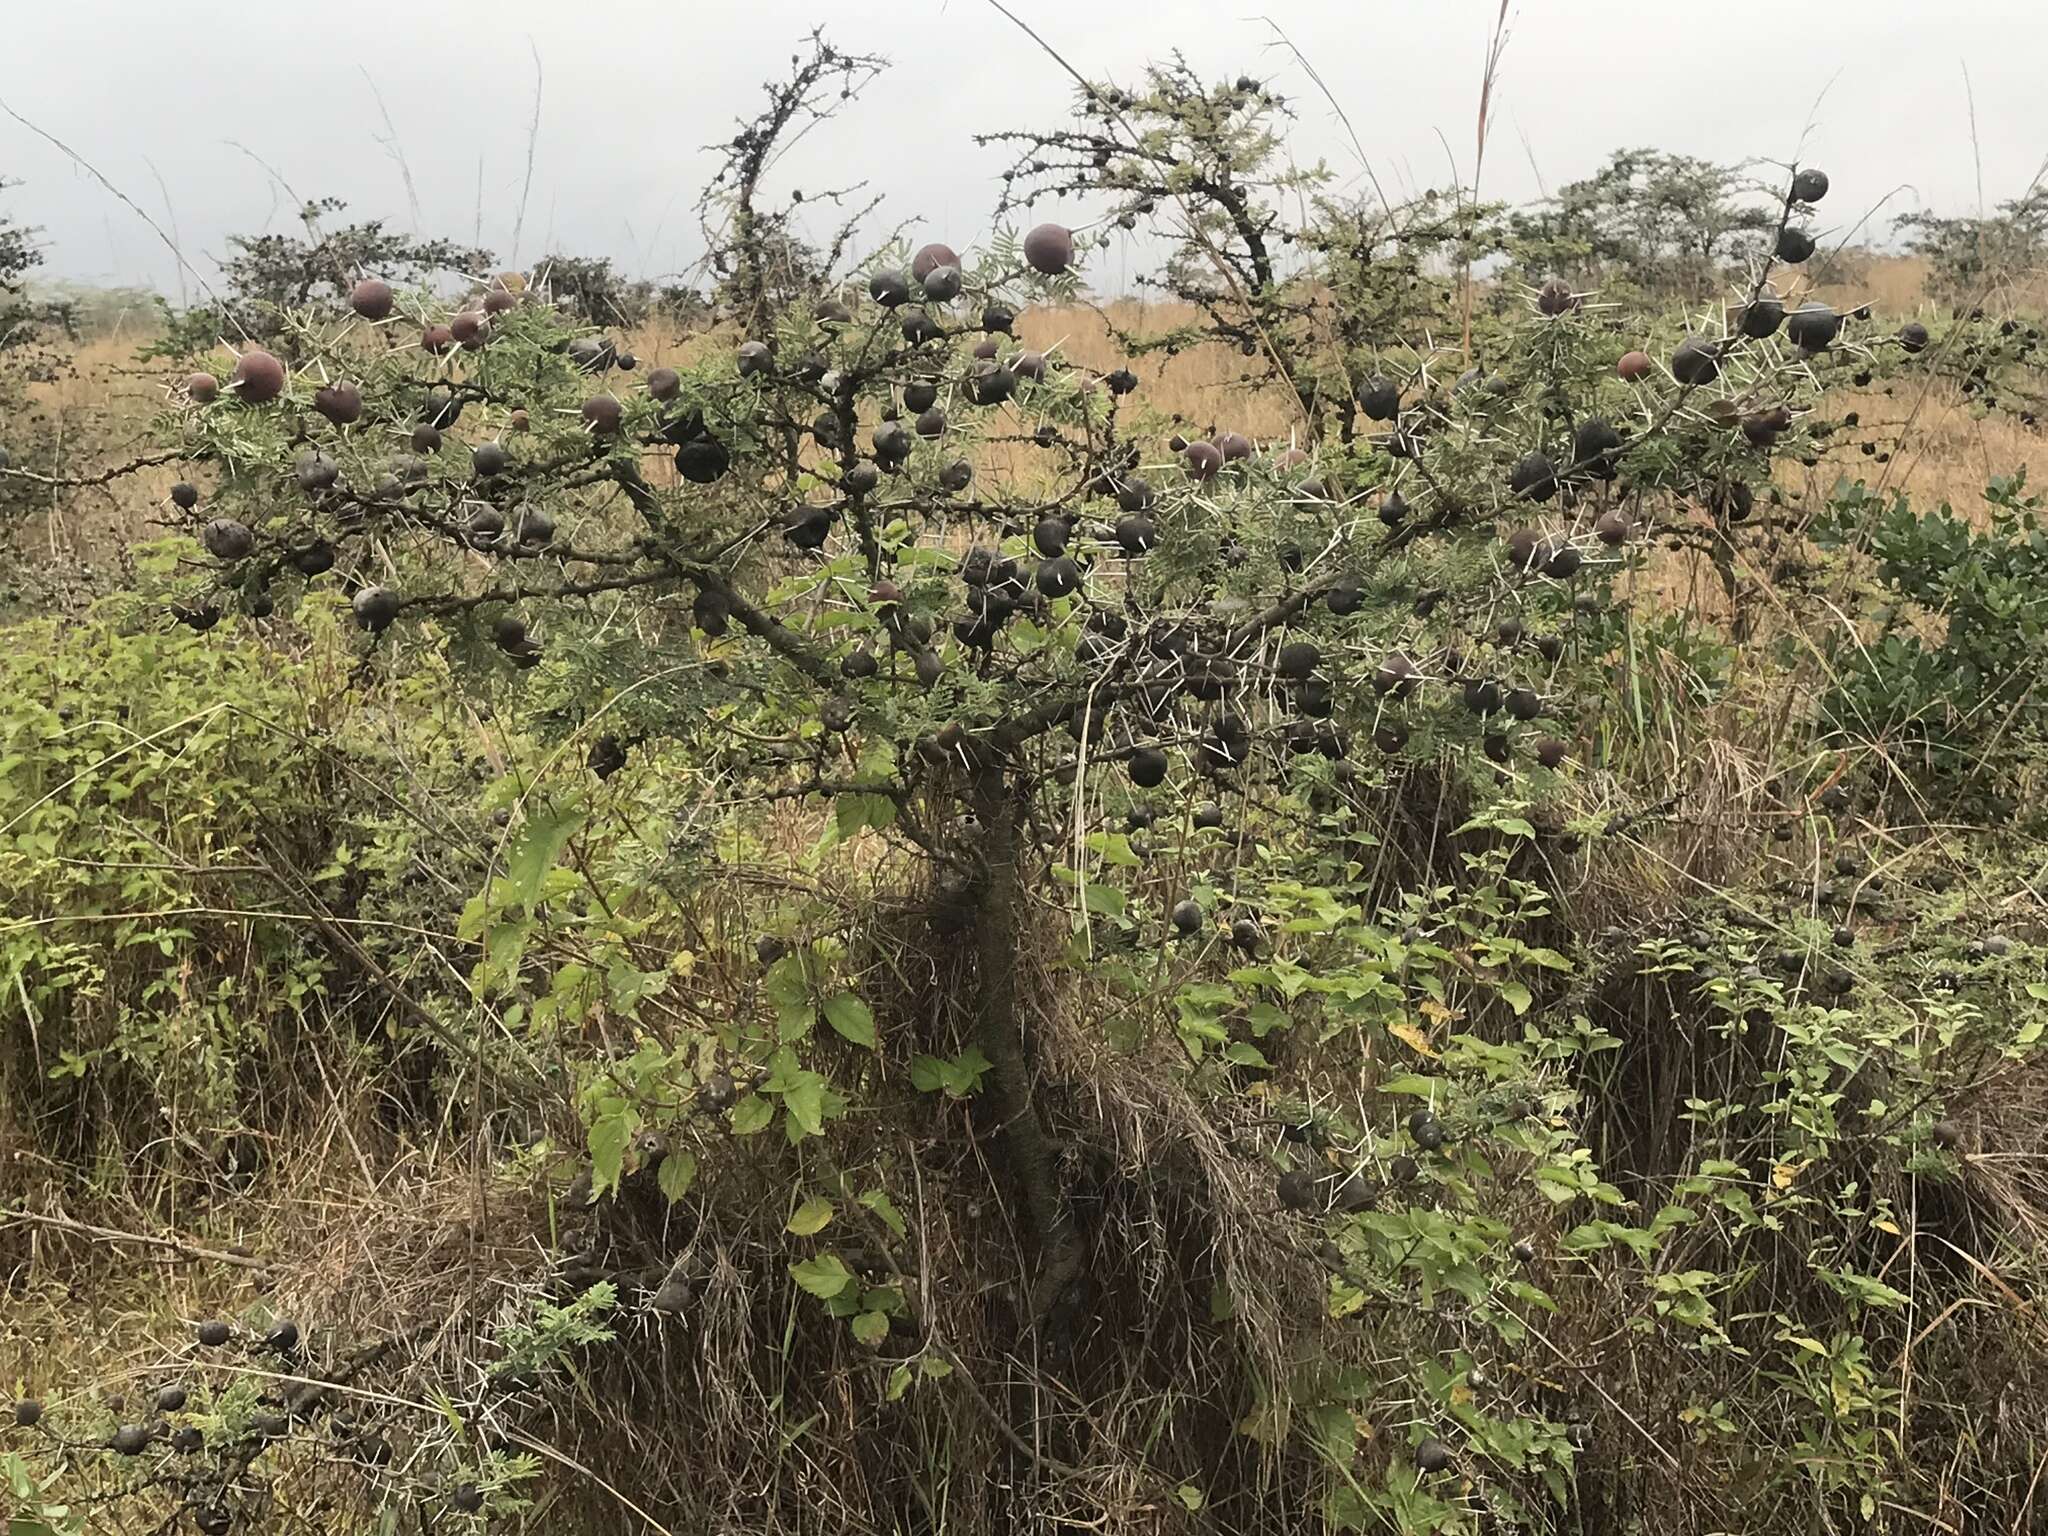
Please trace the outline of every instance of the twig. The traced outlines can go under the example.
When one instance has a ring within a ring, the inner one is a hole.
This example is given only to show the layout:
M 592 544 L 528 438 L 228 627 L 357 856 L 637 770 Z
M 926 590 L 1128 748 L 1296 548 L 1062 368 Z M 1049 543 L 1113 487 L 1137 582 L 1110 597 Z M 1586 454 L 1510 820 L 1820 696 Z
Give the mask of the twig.
M 211 1248 L 180 1238 L 128 1232 L 78 1221 L 67 1217 L 46 1215 L 19 1209 L 0 1210 L 0 1221 L 18 1221 L 70 1232 L 105 1242 L 134 1244 L 166 1248 L 192 1259 L 216 1262 L 268 1273 L 273 1267 L 270 1263 L 252 1256 Z
M 76 489 L 103 486 L 115 480 L 146 469 L 180 461 L 185 455 L 175 452 L 143 456 L 90 476 L 50 476 L 23 469 L 13 468 L 0 469 L 0 474 L 51 486 Z
M 1510 0 L 1501 1 L 1486 55 L 1478 111 L 1475 164 L 1471 193 L 1474 218 L 1476 214 L 1494 88 L 1497 80 L 1499 64 L 1506 44 L 1506 27 Z M 1467 238 L 1464 243 L 1462 352 L 1468 360 L 1471 354 L 1473 297 L 1471 240 Z
M 515 222 L 509 258 L 516 266 L 523 232 L 535 163 L 537 140 L 540 123 L 544 73 L 537 46 L 529 36 L 529 44 L 535 68 L 535 81 L 532 113 L 527 141 L 525 167 L 520 200 Z
M 136 203 L 70 146 L 22 116 L 0 99 L 0 111 L 63 153 L 119 201 L 143 220 L 172 253 L 182 271 L 189 272 L 208 296 L 236 325 L 246 341 L 251 339 L 204 277 L 185 259 L 176 242 Z
M 416 187 L 396 129 L 380 90 L 365 67 L 361 71 L 377 105 L 386 131 L 385 137 L 372 136 L 397 163 L 407 195 L 413 233 L 417 236 L 422 219 L 422 215 Z
M 179 298 L 181 310 L 189 307 L 189 290 L 187 286 L 180 237 L 174 207 L 168 189 L 159 169 L 153 160 L 145 155 L 144 160 L 157 184 L 165 205 L 167 221 L 169 225 L 173 251 L 179 258 Z

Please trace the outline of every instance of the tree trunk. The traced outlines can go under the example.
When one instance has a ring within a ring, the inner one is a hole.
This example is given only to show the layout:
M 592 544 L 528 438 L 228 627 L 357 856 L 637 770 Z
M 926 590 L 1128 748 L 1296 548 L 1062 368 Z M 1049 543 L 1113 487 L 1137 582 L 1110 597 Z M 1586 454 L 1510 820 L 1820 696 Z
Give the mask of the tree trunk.
M 1038 1266 L 1031 1288 L 1031 1318 L 1041 1324 L 1080 1278 L 1082 1253 L 1070 1206 L 1061 1185 L 1057 1151 L 1039 1116 L 1034 1099 L 1034 1064 L 1018 1002 L 1018 960 L 1023 912 L 1020 861 L 1020 808 L 1014 787 L 999 767 L 984 767 L 975 772 L 973 804 L 981 824 L 986 863 L 975 919 L 974 935 L 979 991 L 975 1004 L 975 1042 L 991 1065 L 985 1077 L 986 1102 L 996 1117 L 1004 1165 L 1036 1242 Z

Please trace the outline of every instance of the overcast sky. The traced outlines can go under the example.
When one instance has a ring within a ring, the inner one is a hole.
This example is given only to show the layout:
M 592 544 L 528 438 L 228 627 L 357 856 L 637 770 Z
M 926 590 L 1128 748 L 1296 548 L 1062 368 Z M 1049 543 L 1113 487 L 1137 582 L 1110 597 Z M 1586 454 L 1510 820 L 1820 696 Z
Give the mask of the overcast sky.
M 511 266 L 553 249 L 614 256 L 642 274 L 685 270 L 699 253 L 693 203 L 714 160 L 701 146 L 724 136 L 814 23 L 845 47 L 885 52 L 896 66 L 831 132 L 807 141 L 777 173 L 784 189 L 864 178 L 886 199 L 875 232 L 906 220 L 962 246 L 985 230 L 1003 158 L 970 142 L 974 131 L 1056 124 L 1072 102 L 1068 77 L 985 0 L 142 0 L 11 0 L 0 34 L 0 102 L 65 143 L 164 224 L 169 201 L 188 257 L 208 275 L 228 233 L 289 227 L 293 210 L 256 155 L 301 194 L 344 197 L 356 216 L 414 224 L 376 93 L 412 171 L 425 233 L 480 239 Z M 2048 150 L 2048 2 L 2016 0 L 1515 0 L 1483 192 L 1518 199 L 1586 173 L 1614 146 L 1643 144 L 1726 160 L 1792 157 L 1811 116 L 1804 157 L 1833 175 L 1825 222 L 1843 229 L 1904 183 L 1875 226 L 1916 205 L 1963 213 L 1989 202 L 2023 191 Z M 1206 77 L 1256 73 L 1293 98 L 1301 117 L 1294 152 L 1357 180 L 1357 159 L 1330 110 L 1261 18 L 1271 16 L 1322 72 L 1391 194 L 1469 177 L 1480 66 L 1497 0 L 1018 0 L 1014 7 L 1081 70 L 1128 83 L 1150 57 L 1177 46 Z M 56 149 L 0 115 L 0 175 L 21 181 L 0 208 L 43 229 L 52 274 L 177 288 L 176 264 L 145 224 Z M 538 49 L 545 78 L 526 236 L 513 251 Z M 1098 287 L 1121 286 L 1129 254 L 1115 249 L 1093 258 Z M 1976 102 L 1974 153 L 1965 70 Z

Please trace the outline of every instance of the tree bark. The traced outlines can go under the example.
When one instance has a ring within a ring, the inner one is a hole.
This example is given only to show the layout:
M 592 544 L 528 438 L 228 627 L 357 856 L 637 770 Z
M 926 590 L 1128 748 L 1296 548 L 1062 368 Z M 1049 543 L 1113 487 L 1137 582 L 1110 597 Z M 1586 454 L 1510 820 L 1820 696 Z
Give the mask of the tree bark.
M 971 797 L 981 825 L 986 861 L 975 917 L 974 939 L 979 990 L 975 1005 L 975 1042 L 991 1065 L 985 1077 L 986 1102 L 997 1118 L 1003 1161 L 1037 1246 L 1037 1271 L 1031 1287 L 1031 1318 L 1041 1324 L 1081 1275 L 1082 1251 L 1071 1208 L 1061 1184 L 1057 1150 L 1037 1111 L 1034 1092 L 1034 1062 L 1018 1000 L 1018 968 L 1022 915 L 1020 808 L 1014 786 L 999 766 L 977 768 Z

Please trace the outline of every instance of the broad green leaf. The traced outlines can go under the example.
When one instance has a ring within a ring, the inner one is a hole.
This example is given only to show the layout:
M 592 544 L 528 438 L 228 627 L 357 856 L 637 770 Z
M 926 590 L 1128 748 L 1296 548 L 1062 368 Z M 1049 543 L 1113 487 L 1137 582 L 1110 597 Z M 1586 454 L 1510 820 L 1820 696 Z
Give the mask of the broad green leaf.
M 802 951 L 792 951 L 776 960 L 769 968 L 763 979 L 762 990 L 767 999 L 778 1009 L 808 1007 L 812 999 Z
M 883 1312 L 867 1311 L 859 1314 L 853 1319 L 852 1330 L 857 1340 L 870 1346 L 879 1345 L 889 1334 L 889 1319 Z
M 805 1201 L 788 1221 L 786 1229 L 792 1234 L 800 1236 L 811 1236 L 824 1229 L 834 1219 L 835 1209 L 831 1201 L 821 1196 L 813 1196 Z
M 530 911 L 538 900 L 542 882 L 568 841 L 583 825 L 584 817 L 579 808 L 565 807 L 530 809 L 522 824 L 519 836 L 507 857 L 506 876 L 523 905 Z
M 732 1114 L 732 1128 L 735 1134 L 744 1136 L 756 1134 L 765 1129 L 773 1121 L 774 1109 L 770 1101 L 758 1094 L 749 1094 L 738 1103 Z
M 1382 1093 L 1429 1098 L 1441 1090 L 1443 1084 L 1441 1079 L 1414 1074 L 1402 1074 L 1386 1080 L 1379 1085 Z
M 1127 904 L 1124 892 L 1114 887 L 1088 882 L 1083 887 L 1084 902 L 1088 911 L 1097 915 L 1122 918 L 1125 914 Z
M 880 1190 L 872 1190 L 860 1197 L 860 1204 L 883 1220 L 899 1238 L 907 1235 L 907 1226 L 904 1219 L 887 1194 Z
M 621 1099 L 608 1099 L 590 1125 L 588 1136 L 588 1147 L 591 1160 L 593 1196 L 600 1196 L 617 1186 L 622 1175 L 624 1152 L 631 1139 L 637 1119 Z
M 693 1185 L 698 1170 L 694 1155 L 686 1151 L 671 1151 L 661 1162 L 657 1177 L 658 1186 L 662 1194 L 672 1203 L 682 1200 Z
M 1142 862 L 1131 847 L 1128 836 L 1122 833 L 1097 833 L 1087 837 L 1086 846 L 1102 858 L 1105 863 L 1118 866 L 1136 866 Z
M 821 1135 L 823 1127 L 824 1080 L 808 1073 L 784 1093 L 783 1102 L 792 1122 L 807 1135 Z
M 827 1021 L 836 1032 L 853 1043 L 872 1049 L 877 1045 L 876 1029 L 872 1015 L 866 1004 L 850 992 L 841 992 L 828 999 L 823 1007 Z
M 1522 983 L 1510 981 L 1502 984 L 1498 989 L 1501 997 L 1509 1006 L 1515 1015 L 1520 1016 L 1526 1012 L 1532 1000 L 1530 990 Z
M 866 828 L 881 829 L 893 824 L 897 814 L 896 804 L 885 795 L 866 792 L 847 792 L 836 797 L 834 807 L 836 831 L 840 839 L 850 838 Z
M 827 1253 L 789 1266 L 792 1277 L 801 1288 L 811 1295 L 828 1300 L 839 1295 L 855 1282 L 855 1276 L 835 1254 Z
M 912 1381 L 911 1373 L 907 1366 L 899 1365 L 893 1369 L 888 1379 L 885 1395 L 887 1401 L 892 1402 L 900 1400 L 907 1391 Z

